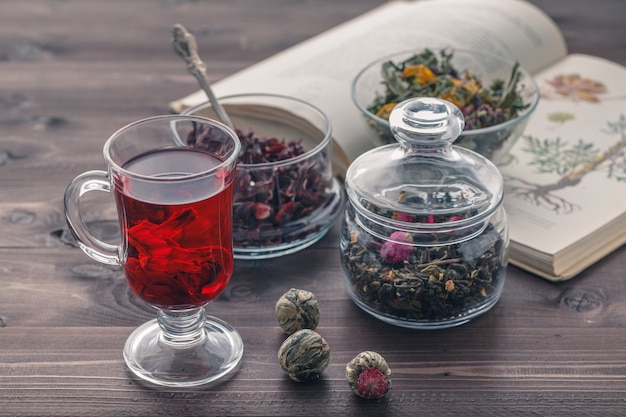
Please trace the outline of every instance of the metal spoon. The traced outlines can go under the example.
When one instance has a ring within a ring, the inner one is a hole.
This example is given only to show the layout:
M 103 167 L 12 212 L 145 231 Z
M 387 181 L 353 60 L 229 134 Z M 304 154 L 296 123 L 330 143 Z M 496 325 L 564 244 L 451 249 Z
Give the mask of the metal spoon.
M 187 64 L 188 72 L 196 77 L 201 87 L 206 94 L 219 120 L 226 125 L 234 129 L 234 127 L 229 117 L 220 103 L 219 103 L 212 90 L 206 74 L 206 66 L 200 58 L 197 52 L 197 44 L 194 36 L 190 33 L 180 24 L 175 24 L 172 29 L 172 43 L 175 51 L 184 59 Z

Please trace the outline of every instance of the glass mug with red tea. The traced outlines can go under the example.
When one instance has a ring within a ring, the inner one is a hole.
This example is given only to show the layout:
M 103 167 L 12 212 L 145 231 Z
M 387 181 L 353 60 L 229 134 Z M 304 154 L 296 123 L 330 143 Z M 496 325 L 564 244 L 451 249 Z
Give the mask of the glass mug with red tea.
M 130 335 L 124 347 L 124 358 L 129 368 L 139 377 L 154 384 L 175 387 L 194 386 L 216 382 L 237 370 L 243 351 L 242 339 L 233 327 L 219 319 L 205 315 L 205 305 L 219 296 L 227 285 L 233 273 L 232 220 L 234 175 L 241 144 L 235 132 L 221 123 L 202 117 L 174 115 L 163 115 L 137 121 L 115 132 L 103 146 L 108 171 L 90 171 L 77 176 L 69 185 L 65 194 L 65 213 L 69 228 L 83 251 L 98 262 L 121 266 L 130 287 L 139 298 L 157 308 L 157 318 L 141 326 Z M 121 245 L 117 246 L 102 241 L 89 231 L 81 215 L 79 202 L 85 193 L 93 190 L 114 193 L 121 230 Z M 212 142 L 202 150 L 189 148 L 183 144 L 202 130 L 203 140 Z

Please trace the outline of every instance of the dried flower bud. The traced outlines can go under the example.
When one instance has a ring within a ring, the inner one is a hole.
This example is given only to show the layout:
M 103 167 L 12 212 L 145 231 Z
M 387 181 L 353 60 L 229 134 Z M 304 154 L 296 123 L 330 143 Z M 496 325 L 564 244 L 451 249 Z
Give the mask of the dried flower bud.
M 404 222 L 413 222 L 414 220 L 412 215 L 407 213 L 402 212 L 398 212 L 396 218 L 397 216 L 397 220 Z
M 271 206 L 265 203 L 256 203 L 255 206 L 255 213 L 254 215 L 256 220 L 263 220 L 268 218 L 271 214 L 272 210 Z
M 319 323 L 320 313 L 318 303 L 313 293 L 305 290 L 292 288 L 282 295 L 276 303 L 275 310 L 277 320 L 280 326 L 286 333 L 290 335 L 301 329 L 315 329 Z
M 383 397 L 391 387 L 391 378 L 390 380 L 391 371 L 387 364 L 386 360 L 378 353 L 371 351 L 360 352 L 346 367 L 346 378 L 353 392 L 360 397 L 370 399 L 377 399 Z
M 396 231 L 391 234 L 388 241 L 385 242 L 382 246 L 380 252 L 381 257 L 384 262 L 395 264 L 404 262 L 410 258 L 413 248 L 412 246 L 401 242 L 405 242 L 408 243 L 413 242 L 413 238 L 411 234 L 406 232 Z
M 286 339 L 281 346 L 278 353 L 278 358 L 282 368 L 292 380 L 299 382 L 307 381 L 319 378 L 320 374 L 325 370 L 330 361 L 330 351 L 329 346 L 323 337 L 313 330 L 307 329 L 303 329 L 298 331 Z

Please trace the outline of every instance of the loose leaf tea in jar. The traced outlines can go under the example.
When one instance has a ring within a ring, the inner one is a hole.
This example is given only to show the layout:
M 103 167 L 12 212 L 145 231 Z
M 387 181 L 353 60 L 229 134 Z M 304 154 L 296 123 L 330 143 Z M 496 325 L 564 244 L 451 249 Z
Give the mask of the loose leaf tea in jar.
M 508 230 L 503 205 L 503 180 L 495 165 L 479 154 L 452 144 L 463 129 L 463 117 L 459 109 L 449 102 L 436 98 L 418 98 L 404 101 L 393 110 L 390 117 L 392 132 L 399 143 L 379 147 L 360 156 L 348 169 L 345 185 L 349 200 L 342 224 L 340 250 L 345 281 L 348 292 L 359 307 L 379 319 L 400 326 L 425 329 L 450 327 L 462 324 L 490 309 L 499 299 L 504 284 L 508 260 Z

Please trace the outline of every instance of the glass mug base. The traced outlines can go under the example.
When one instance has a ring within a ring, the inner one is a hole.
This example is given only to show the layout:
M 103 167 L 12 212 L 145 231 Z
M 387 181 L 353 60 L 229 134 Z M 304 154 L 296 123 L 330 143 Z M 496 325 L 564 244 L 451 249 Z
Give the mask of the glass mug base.
M 155 385 L 185 388 L 222 382 L 237 372 L 243 353 L 243 342 L 238 332 L 227 323 L 217 318 L 202 314 L 203 324 L 194 338 L 187 340 L 173 340 L 167 336 L 158 319 L 154 319 L 138 327 L 127 339 L 123 352 L 125 361 L 129 369 L 140 378 Z

